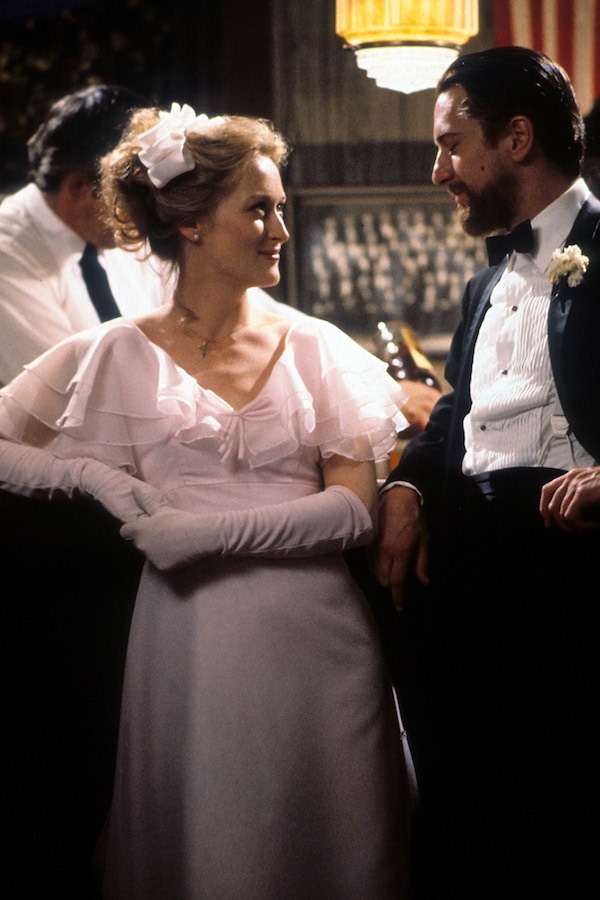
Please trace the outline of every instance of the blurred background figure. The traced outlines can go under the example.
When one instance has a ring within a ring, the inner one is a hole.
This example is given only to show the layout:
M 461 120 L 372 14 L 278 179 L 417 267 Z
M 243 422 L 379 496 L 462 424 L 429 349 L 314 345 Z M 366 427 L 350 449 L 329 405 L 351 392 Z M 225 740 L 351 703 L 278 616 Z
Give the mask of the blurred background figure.
M 590 112 L 584 119 L 586 135 L 586 142 L 583 166 L 583 176 L 593 193 L 600 198 L 600 95 L 596 100 Z
M 138 315 L 160 304 L 161 280 L 155 267 L 115 248 L 113 237 L 104 220 L 104 208 L 97 189 L 97 161 L 117 143 L 133 109 L 146 103 L 132 91 L 118 86 L 97 85 L 67 95 L 55 103 L 28 143 L 30 183 L 5 199 L 0 206 L 0 383 L 6 383 L 19 373 L 22 366 L 69 335 L 118 315 Z

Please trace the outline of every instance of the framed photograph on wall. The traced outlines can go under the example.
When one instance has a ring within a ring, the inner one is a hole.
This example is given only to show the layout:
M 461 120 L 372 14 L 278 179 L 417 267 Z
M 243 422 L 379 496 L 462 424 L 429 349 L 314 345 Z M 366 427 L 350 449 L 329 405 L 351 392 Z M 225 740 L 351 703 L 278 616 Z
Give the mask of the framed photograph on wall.
M 432 347 L 438 342 L 446 347 L 459 319 L 461 297 L 467 279 L 488 263 L 483 239 L 466 236 L 458 221 L 454 200 L 440 188 L 424 186 L 295 189 L 290 192 L 287 220 L 292 239 L 284 250 L 286 261 L 286 292 L 289 302 L 305 312 L 331 321 L 351 335 L 372 334 L 380 321 L 403 320 L 410 325 L 421 342 Z

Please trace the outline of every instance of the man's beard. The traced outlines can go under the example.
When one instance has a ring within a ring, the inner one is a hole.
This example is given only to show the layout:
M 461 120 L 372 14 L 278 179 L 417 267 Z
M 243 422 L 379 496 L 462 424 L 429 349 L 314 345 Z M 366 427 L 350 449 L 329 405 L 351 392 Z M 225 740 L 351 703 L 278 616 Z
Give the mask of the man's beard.
M 514 181 L 508 175 L 501 173 L 494 182 L 483 189 L 478 194 L 468 193 L 470 201 L 467 206 L 458 206 L 458 217 L 463 230 L 471 236 L 484 236 L 494 232 L 507 230 L 511 224 L 516 206 Z

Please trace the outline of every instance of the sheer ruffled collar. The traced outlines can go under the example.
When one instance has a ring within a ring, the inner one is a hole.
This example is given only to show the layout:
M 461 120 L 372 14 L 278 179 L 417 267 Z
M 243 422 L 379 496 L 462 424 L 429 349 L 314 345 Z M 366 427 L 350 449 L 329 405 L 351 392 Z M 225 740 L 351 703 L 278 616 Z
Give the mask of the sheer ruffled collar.
M 203 388 L 160 347 L 152 342 L 135 323 L 120 318 L 70 338 L 34 362 L 4 392 L 0 423 L 18 440 L 28 416 L 33 416 L 58 433 L 57 443 L 72 441 L 114 449 L 138 447 L 173 439 L 187 445 L 214 438 L 224 460 L 238 459 L 253 468 L 287 457 L 304 447 L 317 447 L 324 458 L 336 454 L 359 460 L 384 458 L 396 442 L 396 433 L 407 425 L 399 409 L 407 396 L 386 372 L 386 365 L 329 323 L 304 317 L 291 323 L 282 352 L 257 396 L 237 411 L 211 390 Z

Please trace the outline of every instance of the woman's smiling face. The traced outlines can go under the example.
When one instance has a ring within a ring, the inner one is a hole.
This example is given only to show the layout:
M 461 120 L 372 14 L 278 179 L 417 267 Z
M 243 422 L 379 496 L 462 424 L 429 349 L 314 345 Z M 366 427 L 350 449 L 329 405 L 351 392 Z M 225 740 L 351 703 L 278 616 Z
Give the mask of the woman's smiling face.
M 200 237 L 199 250 L 202 257 L 203 271 L 207 277 L 229 280 L 236 288 L 267 287 L 277 284 L 280 278 L 279 266 L 281 246 L 290 238 L 283 219 L 285 196 L 278 168 L 270 158 L 257 154 L 249 162 L 237 186 L 221 201 L 212 215 L 197 226 Z

